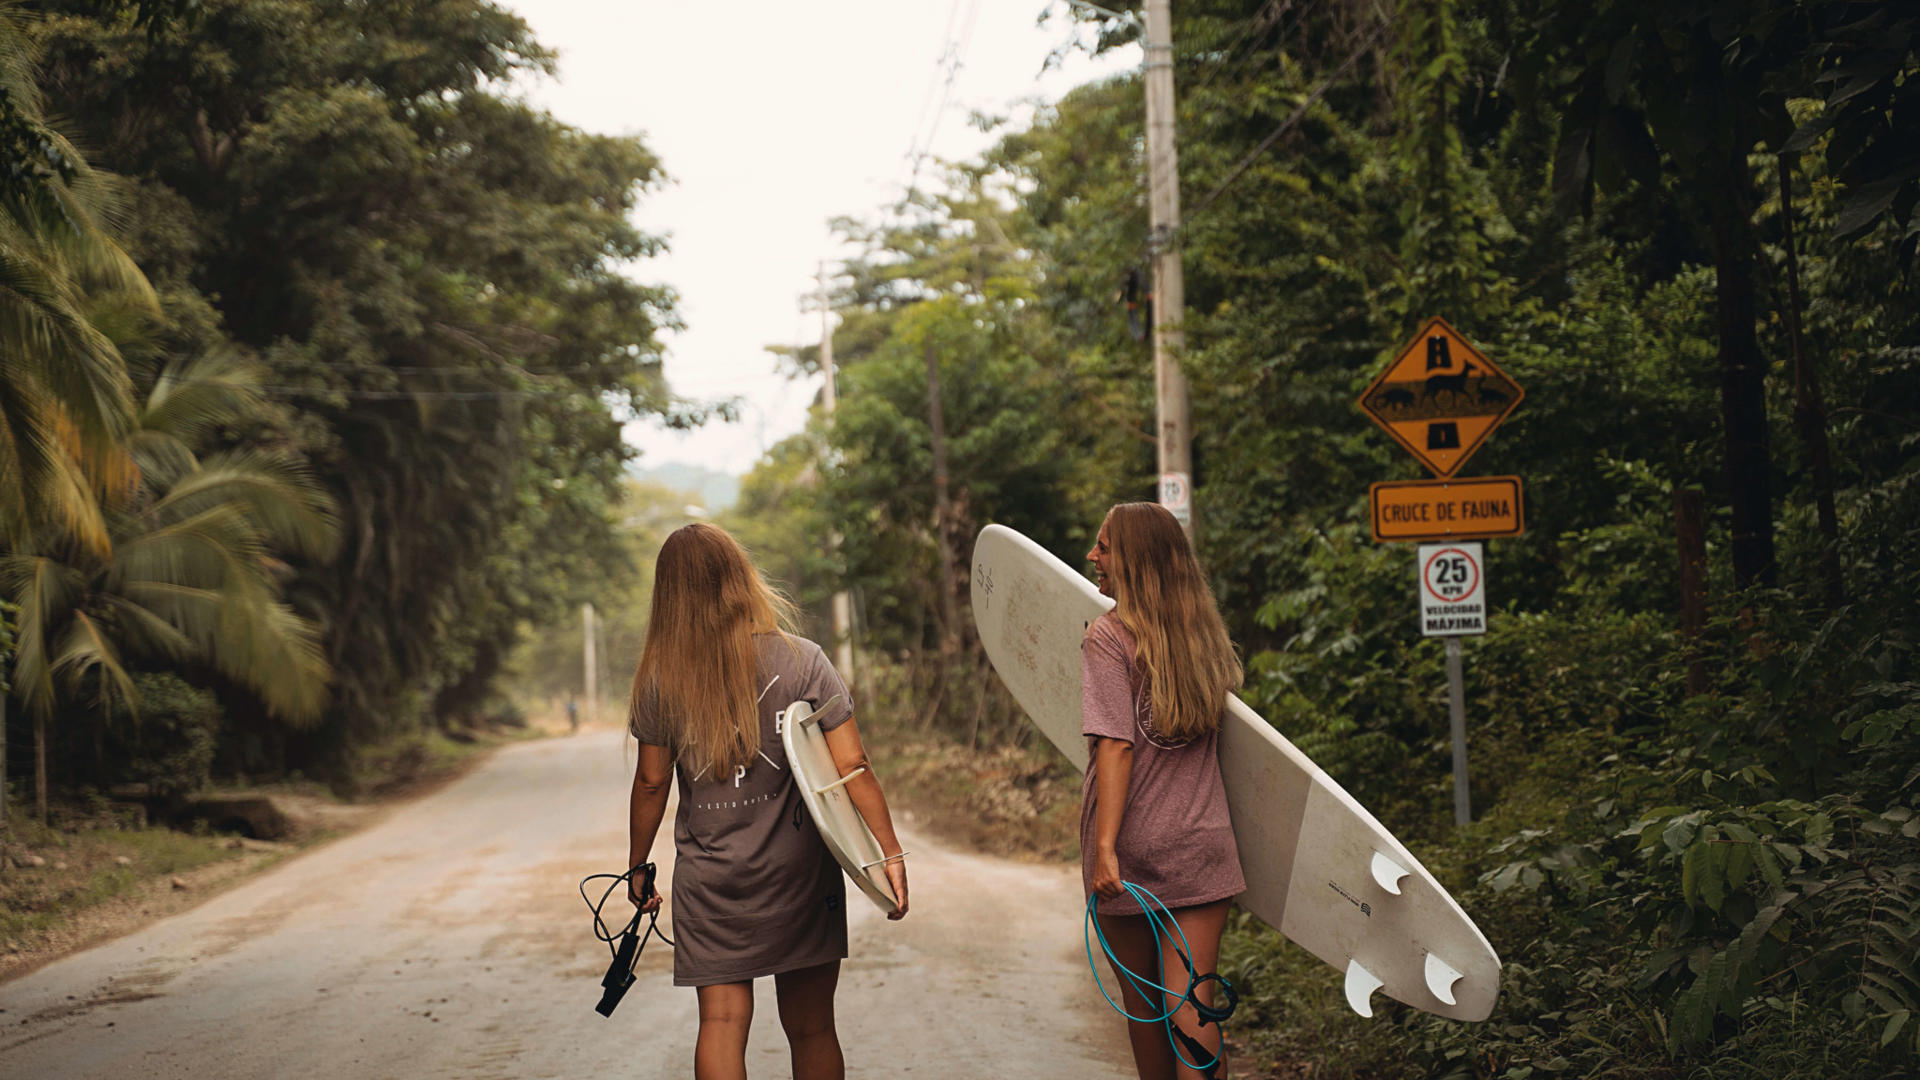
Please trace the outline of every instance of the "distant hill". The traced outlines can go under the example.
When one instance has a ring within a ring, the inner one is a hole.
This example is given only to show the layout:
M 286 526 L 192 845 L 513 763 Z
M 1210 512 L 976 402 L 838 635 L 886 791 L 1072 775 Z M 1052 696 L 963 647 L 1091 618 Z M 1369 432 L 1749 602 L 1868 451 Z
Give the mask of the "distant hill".
M 685 493 L 696 498 L 709 513 L 717 513 L 731 507 L 739 497 L 740 478 L 731 474 L 681 462 L 666 462 L 654 466 L 633 469 L 632 474 L 638 479 Z

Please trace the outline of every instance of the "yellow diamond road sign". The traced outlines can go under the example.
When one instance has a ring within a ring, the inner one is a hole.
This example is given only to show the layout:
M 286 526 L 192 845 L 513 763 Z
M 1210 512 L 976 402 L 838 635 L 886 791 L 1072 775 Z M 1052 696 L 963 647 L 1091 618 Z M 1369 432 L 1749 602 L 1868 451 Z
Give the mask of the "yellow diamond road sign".
M 1442 318 L 1431 318 L 1358 399 L 1362 410 L 1439 477 L 1451 477 L 1523 399 L 1523 390 Z

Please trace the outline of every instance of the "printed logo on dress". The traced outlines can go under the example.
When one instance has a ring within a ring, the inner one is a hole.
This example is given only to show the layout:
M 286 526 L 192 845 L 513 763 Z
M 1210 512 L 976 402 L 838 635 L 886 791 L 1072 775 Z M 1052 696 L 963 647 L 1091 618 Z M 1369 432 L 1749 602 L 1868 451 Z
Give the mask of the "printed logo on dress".
M 772 801 L 777 797 L 777 793 L 771 792 L 754 797 L 694 804 L 694 809 L 708 810 L 735 809 Z
M 1135 712 L 1138 729 L 1145 738 L 1156 747 L 1163 749 L 1179 749 L 1189 744 L 1192 739 L 1171 739 L 1158 732 L 1153 721 L 1153 713 L 1149 688 L 1144 683 L 1136 695 Z

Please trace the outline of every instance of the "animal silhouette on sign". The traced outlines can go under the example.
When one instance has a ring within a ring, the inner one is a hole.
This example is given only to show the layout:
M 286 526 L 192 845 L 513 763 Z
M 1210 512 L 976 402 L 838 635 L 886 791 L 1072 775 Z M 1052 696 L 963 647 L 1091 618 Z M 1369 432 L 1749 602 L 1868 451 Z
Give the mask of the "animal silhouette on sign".
M 1396 409 L 1412 407 L 1417 400 L 1413 392 L 1404 388 L 1392 387 L 1379 392 L 1374 399 L 1374 408 L 1384 410 L 1391 407 Z
M 1430 375 L 1425 380 L 1422 397 L 1429 400 L 1439 400 L 1439 395 L 1443 392 L 1465 396 L 1466 392 L 1466 383 L 1470 376 L 1481 371 L 1468 360 L 1458 373 L 1446 375 Z

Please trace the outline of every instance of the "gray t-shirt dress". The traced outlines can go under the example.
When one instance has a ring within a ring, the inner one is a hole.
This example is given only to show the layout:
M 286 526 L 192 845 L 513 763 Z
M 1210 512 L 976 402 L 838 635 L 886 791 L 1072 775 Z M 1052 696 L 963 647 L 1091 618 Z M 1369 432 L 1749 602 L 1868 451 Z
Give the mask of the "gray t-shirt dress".
M 751 765 L 724 776 L 693 772 L 683 759 L 676 763 L 679 803 L 674 825 L 676 856 L 672 885 L 672 928 L 676 938 L 674 984 L 684 986 L 716 985 L 810 967 L 848 956 L 843 873 L 817 832 L 793 782 L 776 720 L 793 701 L 806 700 L 817 710 L 827 705 L 819 725 L 829 731 L 850 719 L 854 708 L 845 685 L 818 645 L 803 638 L 770 633 L 756 635 L 761 749 Z M 640 742 L 674 749 L 671 733 L 651 703 L 638 697 L 630 706 L 630 731 Z

